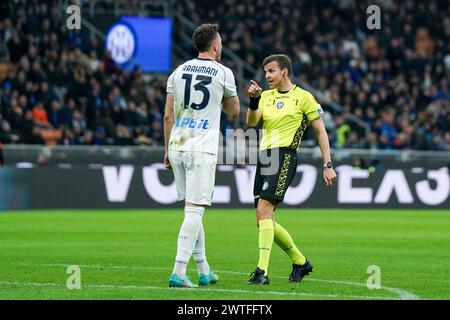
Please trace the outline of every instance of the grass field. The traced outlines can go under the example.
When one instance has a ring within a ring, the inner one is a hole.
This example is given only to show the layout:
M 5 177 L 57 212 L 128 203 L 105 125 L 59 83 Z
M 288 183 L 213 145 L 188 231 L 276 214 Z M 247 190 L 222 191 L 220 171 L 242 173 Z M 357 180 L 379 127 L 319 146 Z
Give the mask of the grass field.
M 278 209 L 276 220 L 290 232 L 303 252 L 313 263 L 314 271 L 300 283 L 288 283 L 287 278 L 291 270 L 291 261 L 274 243 L 269 270 L 270 286 L 246 286 L 251 272 L 255 269 L 258 257 L 257 242 L 258 235 L 253 210 L 226 210 L 210 209 L 204 215 L 208 261 L 221 278 L 219 283 L 210 287 L 189 290 L 168 288 L 168 278 L 172 270 L 178 233 L 183 217 L 181 210 L 116 210 L 4 211 L 0 214 L 0 299 L 213 299 L 217 300 L 238 299 L 450 299 L 450 210 L 298 210 Z M 68 265 L 79 265 L 81 272 L 81 289 L 69 290 L 66 286 Z M 366 270 L 372 264 L 381 268 L 381 289 L 368 289 L 366 285 L 369 275 Z M 197 280 L 195 265 L 192 260 L 188 270 L 193 280 Z

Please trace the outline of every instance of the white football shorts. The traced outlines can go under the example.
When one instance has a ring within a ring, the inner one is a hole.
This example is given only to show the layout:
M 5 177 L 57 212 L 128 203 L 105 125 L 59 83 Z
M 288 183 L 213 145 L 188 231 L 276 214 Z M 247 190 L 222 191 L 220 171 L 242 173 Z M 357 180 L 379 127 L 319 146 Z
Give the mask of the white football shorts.
M 215 174 L 217 162 L 217 155 L 203 152 L 169 150 L 169 159 L 173 172 L 175 180 L 177 192 L 177 201 L 185 200 L 188 202 L 199 205 L 211 205 L 213 195 L 215 180 Z

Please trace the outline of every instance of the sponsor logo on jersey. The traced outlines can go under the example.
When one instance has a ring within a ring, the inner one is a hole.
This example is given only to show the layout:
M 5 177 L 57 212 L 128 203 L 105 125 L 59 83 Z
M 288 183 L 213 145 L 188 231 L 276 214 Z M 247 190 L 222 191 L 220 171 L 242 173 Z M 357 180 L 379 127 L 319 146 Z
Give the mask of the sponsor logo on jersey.
M 184 117 L 182 118 L 178 118 L 176 121 L 176 127 L 181 128 L 191 128 L 208 129 L 210 124 L 208 120 L 209 119 L 201 119 L 198 121 L 192 118 Z

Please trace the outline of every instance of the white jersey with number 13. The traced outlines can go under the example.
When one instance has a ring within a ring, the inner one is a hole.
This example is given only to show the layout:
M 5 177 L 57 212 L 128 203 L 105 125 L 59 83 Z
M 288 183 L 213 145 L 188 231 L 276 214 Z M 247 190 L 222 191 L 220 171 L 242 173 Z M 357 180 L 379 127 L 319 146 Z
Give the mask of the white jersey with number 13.
M 170 137 L 168 149 L 180 151 L 196 151 L 217 154 L 218 148 L 220 130 L 221 104 L 223 98 L 228 98 L 237 95 L 234 75 L 230 69 L 215 61 L 208 59 L 197 58 L 188 61 L 177 67 L 167 80 L 167 93 L 172 93 L 174 96 L 174 114 L 175 118 Z

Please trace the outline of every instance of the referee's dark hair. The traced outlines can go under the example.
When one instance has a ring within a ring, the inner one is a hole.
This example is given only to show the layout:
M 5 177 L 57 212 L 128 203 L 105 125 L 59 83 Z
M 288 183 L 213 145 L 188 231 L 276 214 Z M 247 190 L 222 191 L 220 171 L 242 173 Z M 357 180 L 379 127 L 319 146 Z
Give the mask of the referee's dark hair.
M 288 76 L 290 77 L 292 73 L 292 64 L 291 60 L 287 55 L 281 54 L 274 54 L 267 57 L 263 60 L 263 67 L 267 65 L 267 64 L 271 62 L 276 61 L 281 70 L 285 69 L 285 67 L 288 71 Z
M 195 29 L 192 37 L 198 52 L 205 52 L 209 50 L 213 42 L 217 37 L 219 28 L 218 24 L 203 24 L 199 26 L 199 27 Z

